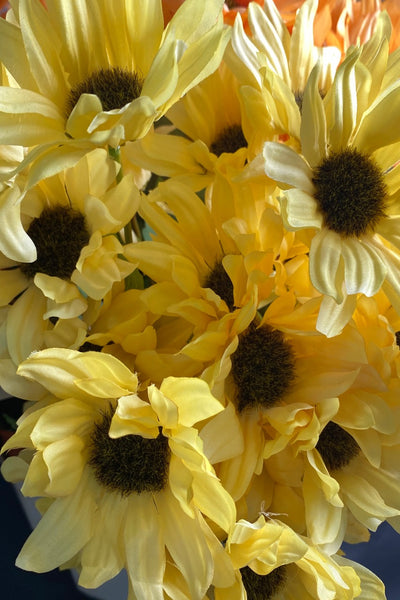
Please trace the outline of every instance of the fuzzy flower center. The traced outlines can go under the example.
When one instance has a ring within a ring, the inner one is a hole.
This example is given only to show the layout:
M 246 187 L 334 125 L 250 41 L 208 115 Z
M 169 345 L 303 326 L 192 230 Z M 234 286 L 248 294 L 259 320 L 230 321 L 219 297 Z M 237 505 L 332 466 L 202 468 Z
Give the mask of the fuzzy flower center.
M 168 478 L 170 455 L 170 451 L 167 438 L 160 432 L 157 438 L 144 438 L 139 435 L 127 435 L 114 439 L 108 436 L 113 414 L 113 409 L 104 413 L 100 422 L 95 424 L 91 437 L 90 456 L 89 463 L 93 468 L 96 479 L 101 486 L 109 490 L 118 492 L 124 496 L 134 493 L 140 494 L 144 492 L 158 492 L 165 488 Z
M 39 217 L 33 219 L 28 229 L 27 233 L 37 248 L 37 258 L 34 262 L 21 264 L 20 269 L 28 278 L 33 278 L 38 272 L 64 279 L 69 279 L 76 266 L 82 248 L 88 244 L 90 235 L 87 229 L 84 216 L 80 213 L 68 207 L 60 206 L 43 209 Z
M 343 151 L 334 152 L 326 158 L 314 169 L 312 181 L 315 187 L 315 196 L 327 228 L 345 237 L 353 236 L 358 237 L 375 228 L 377 224 L 385 215 L 387 192 L 382 173 L 373 159 L 369 156 L 360 152 L 354 148 L 347 148 Z
M 69 116 L 82 94 L 93 94 L 97 95 L 101 102 L 104 111 L 108 111 L 121 108 L 127 104 L 140 96 L 143 84 L 143 80 L 137 73 L 118 67 L 112 67 L 105 69 L 102 68 L 94 72 L 86 79 L 78 84 L 70 90 L 66 105 L 66 115 Z
M 232 282 L 221 262 L 217 262 L 208 276 L 204 284 L 204 287 L 211 288 L 221 299 L 225 301 L 230 311 L 234 310 L 234 291 Z
M 316 447 L 323 459 L 328 470 L 333 471 L 343 468 L 359 453 L 360 449 L 354 438 L 346 431 L 334 422 L 330 421 L 321 432 Z
M 232 375 L 237 388 L 237 406 L 239 413 L 249 407 L 260 406 L 264 408 L 270 408 L 280 401 L 291 385 L 295 377 L 295 357 L 291 346 L 285 339 L 281 331 L 274 329 L 266 324 L 258 328 L 252 324 L 239 338 L 239 344 L 231 358 L 232 362 Z
M 243 147 L 247 147 L 247 142 L 240 125 L 232 125 L 234 126 L 227 127 L 222 130 L 215 141 L 210 145 L 210 151 L 219 157 L 223 153 L 233 153 Z
M 278 567 L 266 575 L 260 575 L 254 572 L 250 567 L 246 566 L 240 569 L 243 584 L 246 590 L 248 600 L 272 600 L 277 593 L 283 589 L 287 576 L 287 569 L 285 565 Z

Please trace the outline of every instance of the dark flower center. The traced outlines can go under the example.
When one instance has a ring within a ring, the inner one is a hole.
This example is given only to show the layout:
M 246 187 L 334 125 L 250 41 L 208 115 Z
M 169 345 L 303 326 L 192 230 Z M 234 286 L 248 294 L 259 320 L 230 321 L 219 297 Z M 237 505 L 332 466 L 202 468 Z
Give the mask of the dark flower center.
M 217 262 L 205 281 L 204 286 L 212 289 L 221 299 L 225 301 L 230 311 L 234 310 L 234 293 L 232 281 L 225 270 L 221 262 Z
M 95 425 L 92 432 L 89 463 L 93 468 L 95 477 L 99 484 L 109 490 L 118 492 L 124 496 L 134 493 L 139 494 L 143 492 L 159 492 L 166 486 L 168 479 L 170 452 L 167 438 L 160 432 L 157 438 L 146 439 L 139 435 L 128 435 L 114 439 L 108 436 L 113 413 L 111 409 L 102 416 L 102 420 Z
M 108 111 L 121 108 L 133 100 L 139 97 L 141 93 L 143 83 L 143 79 L 136 73 L 119 67 L 112 67 L 105 69 L 102 68 L 92 73 L 88 78 L 71 89 L 66 104 L 66 115 L 69 116 L 82 94 L 94 94 L 98 96 L 101 102 L 104 111 Z
M 287 576 L 287 569 L 285 565 L 278 567 L 266 575 L 260 575 L 254 572 L 250 567 L 246 566 L 240 569 L 243 584 L 246 590 L 248 600 L 273 600 L 273 597 L 281 590 L 285 583 Z
M 223 153 L 233 153 L 243 147 L 247 147 L 247 141 L 240 125 L 233 125 L 222 130 L 216 140 L 210 145 L 210 151 L 219 157 Z
M 385 211 L 387 192 L 382 173 L 373 159 L 353 148 L 346 148 L 345 150 L 334 152 L 322 161 L 320 165 L 314 169 L 312 181 L 315 187 L 315 192 L 314 196 L 317 201 L 325 222 L 326 227 L 346 237 L 353 236 L 358 237 L 374 229 L 380 219 L 385 216 Z
M 64 279 L 69 279 L 76 266 L 82 248 L 88 244 L 90 236 L 86 226 L 84 215 L 68 207 L 60 206 L 43 209 L 39 217 L 33 219 L 28 229 L 27 233 L 34 243 L 37 250 L 37 258 L 34 262 L 21 264 L 21 270 L 27 277 L 32 278 L 39 272 Z
M 239 413 L 248 407 L 258 406 L 269 408 L 279 402 L 288 390 L 295 377 L 295 358 L 291 346 L 284 338 L 282 332 L 267 325 L 256 328 L 253 324 L 244 333 L 239 336 L 239 344 L 232 356 L 232 375 L 237 388 L 237 406 Z
M 329 421 L 320 434 L 316 447 L 323 459 L 328 470 L 333 471 L 343 468 L 359 453 L 360 449 L 356 441 L 348 432 L 332 421 Z

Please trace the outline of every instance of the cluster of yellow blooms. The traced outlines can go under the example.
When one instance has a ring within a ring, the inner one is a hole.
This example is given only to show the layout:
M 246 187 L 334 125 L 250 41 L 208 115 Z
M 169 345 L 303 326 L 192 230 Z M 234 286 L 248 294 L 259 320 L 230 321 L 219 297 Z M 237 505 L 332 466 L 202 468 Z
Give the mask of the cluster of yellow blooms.
M 314 25 L 330 2 L 294 2 L 296 11 L 286 23 L 273 0 L 222 4 L 222 0 L 185 0 L 165 26 L 162 0 L 46 0 L 14 0 L 0 28 L 0 384 L 7 393 L 27 401 L 16 431 L 2 451 L 16 450 L 1 464 L 4 478 L 23 482 L 22 494 L 36 498 L 42 517 L 20 552 L 16 565 L 39 573 L 58 567 L 79 569 L 81 586 L 95 588 L 125 569 L 129 577 L 129 600 L 318 600 L 385 599 L 384 585 L 373 573 L 342 555 L 341 542 L 362 542 L 385 520 L 400 532 L 400 93 L 400 50 L 393 49 L 391 17 L 379 10 L 353 43 L 315 45 Z M 240 4 L 230 25 L 222 18 Z

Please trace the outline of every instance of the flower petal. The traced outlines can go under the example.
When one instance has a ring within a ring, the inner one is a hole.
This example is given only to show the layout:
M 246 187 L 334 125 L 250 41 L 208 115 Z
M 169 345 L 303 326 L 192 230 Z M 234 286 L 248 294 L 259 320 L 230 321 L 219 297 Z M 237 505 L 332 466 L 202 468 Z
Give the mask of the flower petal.
M 280 183 L 288 184 L 291 187 L 297 188 L 311 195 L 314 193 L 314 187 L 312 183 L 312 170 L 302 157 L 292 149 L 282 143 L 272 142 L 266 142 L 264 146 L 263 153 L 265 164 L 265 173 L 272 179 Z
M 88 491 L 87 482 L 82 479 L 82 483 L 73 494 L 62 498 L 57 498 L 48 509 L 24 545 L 16 560 L 16 566 L 23 569 L 41 573 L 48 571 L 58 567 L 72 558 L 81 550 L 91 537 L 93 529 L 93 517 L 95 510 L 93 499 Z

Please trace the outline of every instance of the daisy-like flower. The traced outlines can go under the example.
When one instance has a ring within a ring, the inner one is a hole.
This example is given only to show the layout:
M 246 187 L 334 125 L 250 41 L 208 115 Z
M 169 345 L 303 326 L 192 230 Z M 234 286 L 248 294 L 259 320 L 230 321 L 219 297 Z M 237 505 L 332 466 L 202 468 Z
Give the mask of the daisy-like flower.
M 262 515 L 253 523 L 243 520 L 238 522 L 226 543 L 226 548 L 236 573 L 236 583 L 228 589 L 215 588 L 215 600 L 234 600 L 268 598 L 279 600 L 303 599 L 323 600 L 327 599 L 348 600 L 369 596 L 359 594 L 363 591 L 375 592 L 370 597 L 385 600 L 383 583 L 368 570 L 362 567 L 358 569 L 356 564 L 323 554 L 318 548 L 310 544 L 309 540 L 296 534 L 291 528 L 277 520 L 267 519 Z
M 168 129 L 168 135 L 156 132 L 150 133 L 141 140 L 126 144 L 125 154 L 131 162 L 165 177 L 173 177 L 189 185 L 196 190 L 201 190 L 213 182 L 217 170 L 232 179 L 242 171 L 247 161 L 252 160 L 261 150 L 265 138 L 260 138 L 259 133 L 246 118 L 241 109 L 239 86 L 237 80 L 223 62 L 218 70 L 191 90 L 167 112 L 167 116 L 172 124 Z M 178 131 L 179 135 L 174 135 L 173 127 Z
M 143 137 L 149 130 L 153 122 L 161 117 L 173 103 L 199 81 L 217 68 L 230 33 L 222 28 L 222 0 L 186 0 L 164 31 L 161 0 L 149 0 L 145 7 L 129 0 L 115 0 L 111 12 L 105 0 L 87 1 L 79 4 L 58 0 L 49 2 L 46 10 L 38 0 L 22 0 L 12 3 L 12 9 L 0 24 L 0 59 L 10 76 L 10 86 L 0 88 L 2 110 L 0 143 L 30 147 L 39 146 L 28 155 L 26 162 L 35 161 L 38 169 L 48 169 L 50 159 L 54 173 L 93 147 L 111 145 L 114 149 L 126 140 Z
M 266 201 L 265 194 L 258 195 L 259 189 L 251 184 L 229 186 L 229 182 L 225 179 L 213 185 L 212 197 L 206 205 L 188 186 L 172 180 L 162 183 L 141 202 L 140 214 L 155 232 L 152 240 L 130 245 L 126 250 L 126 256 L 155 283 L 140 295 L 142 324 L 149 326 L 146 339 L 137 337 L 139 320 L 129 315 L 129 302 L 127 293 L 125 308 L 121 310 L 125 300 L 116 298 L 115 304 L 119 309 L 108 308 L 101 325 L 95 323 L 90 341 L 103 345 L 111 341 L 117 341 L 136 354 L 136 365 L 142 375 L 158 382 L 157 364 L 161 354 L 168 354 L 179 365 L 184 357 L 193 361 L 199 375 L 203 368 L 220 359 L 230 343 L 237 344 L 237 335 L 249 326 L 255 317 L 258 306 L 263 306 L 278 287 L 277 281 L 284 280 L 284 276 L 274 272 L 274 259 L 282 256 L 281 272 L 301 248 L 292 235 L 285 237 L 280 218 Z M 107 339 L 108 332 L 119 337 Z M 143 341 L 147 347 L 139 347 Z
M 214 576 L 212 545 L 213 534 L 206 524 L 203 514 L 228 534 L 234 525 L 236 514 L 233 500 L 223 488 L 205 455 L 195 424 L 220 412 L 223 407 L 211 394 L 206 382 L 196 379 L 167 378 L 158 389 L 151 384 L 145 392 L 138 392 L 137 376 L 112 356 L 95 352 L 82 353 L 64 349 L 48 349 L 34 354 L 20 366 L 18 373 L 43 385 L 51 395 L 22 417 L 17 431 L 2 450 L 24 447 L 35 451 L 26 473 L 22 490 L 26 496 L 41 496 L 51 501 L 39 523 L 24 545 L 16 561 L 19 567 L 38 572 L 48 571 L 75 558 L 80 568 L 79 583 L 85 587 L 97 587 L 126 567 L 134 596 L 139 599 L 163 598 L 163 582 L 167 559 L 176 565 L 186 582 L 192 599 L 202 600 Z M 4 461 L 3 472 L 8 478 L 18 478 L 20 470 L 12 456 Z
M 397 458 L 400 428 L 398 394 L 399 389 L 397 369 L 399 354 L 394 335 L 383 318 L 377 318 L 369 298 L 355 311 L 360 331 L 349 325 L 335 338 L 314 337 L 312 351 L 318 358 L 308 374 L 316 390 L 301 400 L 301 395 L 286 395 L 280 406 L 273 407 L 266 413 L 263 425 L 267 440 L 264 447 L 266 478 L 264 488 L 258 482 L 250 493 L 250 501 L 254 504 L 259 492 L 263 493 L 269 510 L 288 512 L 287 522 L 301 532 L 305 530 L 314 543 L 322 546 L 330 552 L 336 552 L 344 539 L 350 542 L 366 541 L 369 536 L 368 530 L 375 530 L 382 521 L 386 520 L 399 530 L 399 472 Z M 320 396 L 324 378 L 342 380 L 343 387 L 324 399 Z M 311 356 L 307 341 L 299 339 L 294 347 L 300 356 L 299 371 Z
M 386 70 L 388 45 L 384 27 L 366 46 L 353 51 L 340 66 L 329 94 L 323 101 L 318 90 L 318 67 L 312 72 L 304 96 L 301 129 L 301 153 L 283 144 L 268 142 L 264 146 L 265 173 L 280 183 L 283 189 L 280 200 L 283 219 L 287 228 L 291 230 L 305 229 L 310 236 L 310 277 L 315 288 L 324 295 L 318 326 L 319 330 L 329 335 L 337 334 L 351 318 L 358 294 L 372 296 L 382 288 L 396 309 L 400 310 L 399 298 L 400 264 L 398 230 L 400 217 L 398 203 L 399 185 L 396 159 L 399 143 L 397 104 L 400 97 L 400 86 L 395 67 Z M 380 66 L 364 59 L 372 49 L 379 49 L 382 62 Z M 376 82 L 368 95 L 362 83 L 366 79 Z
M 245 32 L 240 18 L 236 19 L 233 29 L 231 43 L 228 47 L 226 54 L 227 63 L 243 86 L 241 96 L 249 114 L 253 116 L 254 126 L 264 133 L 266 139 L 271 139 L 274 134 L 289 134 L 297 140 L 300 134 L 299 108 L 301 109 L 303 95 L 307 79 L 314 65 L 320 60 L 322 67 L 320 72 L 319 85 L 320 92 L 323 96 L 329 88 L 340 59 L 340 51 L 334 47 L 317 48 L 314 44 L 313 35 L 313 23 L 317 8 L 318 0 L 306 0 L 297 13 L 292 33 L 290 33 L 272 0 L 266 0 L 263 8 L 253 2 L 248 5 L 248 21 L 251 32 L 249 37 Z
M 119 165 L 109 157 L 106 150 L 96 149 L 84 157 L 73 167 L 57 175 L 40 181 L 25 194 L 20 191 L 26 182 L 23 174 L 9 187 L 4 187 L 1 197 L 0 276 L 0 305 L 7 308 L 7 316 L 3 325 L 5 343 L 2 384 L 6 390 L 11 384 L 12 372 L 32 351 L 55 345 L 79 347 L 85 323 L 80 317 L 87 311 L 89 301 L 100 303 L 115 282 L 120 282 L 133 271 L 135 266 L 123 259 L 124 248 L 117 236 L 134 215 L 139 202 L 139 193 L 130 174 L 116 184 Z M 67 325 L 62 321 L 68 321 L 72 329 L 67 334 Z M 54 325 L 56 319 L 62 320 Z

